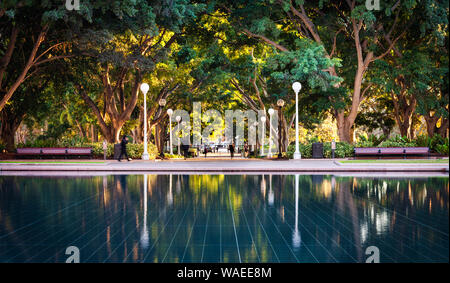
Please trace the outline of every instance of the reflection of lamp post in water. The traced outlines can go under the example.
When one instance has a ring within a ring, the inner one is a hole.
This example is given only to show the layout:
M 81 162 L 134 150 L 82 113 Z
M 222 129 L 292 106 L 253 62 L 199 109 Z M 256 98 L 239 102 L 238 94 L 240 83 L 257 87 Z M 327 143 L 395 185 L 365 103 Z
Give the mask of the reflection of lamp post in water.
M 143 222 L 143 228 L 140 240 L 141 244 L 141 246 L 145 249 L 148 247 L 149 243 L 149 234 L 147 224 L 147 184 L 148 178 L 147 174 L 144 174 L 144 183 L 143 202 L 144 209 Z
M 261 186 L 261 192 L 263 195 L 264 200 L 265 198 L 266 186 L 265 179 L 265 175 L 262 175 Z
M 173 199 L 172 186 L 172 174 L 170 174 L 169 177 L 169 189 L 167 197 L 168 204 L 170 207 L 173 203 Z
M 273 206 L 274 200 L 274 193 L 272 189 L 272 174 L 270 174 L 269 177 L 269 187 L 268 202 L 270 206 Z
M 178 195 L 181 191 L 181 184 L 180 175 L 177 175 L 177 183 L 176 187 L 177 193 Z
M 299 248 L 301 243 L 301 238 L 300 233 L 298 227 L 298 213 L 299 189 L 299 176 L 297 173 L 295 176 L 295 224 L 292 239 L 293 244 L 294 248 Z

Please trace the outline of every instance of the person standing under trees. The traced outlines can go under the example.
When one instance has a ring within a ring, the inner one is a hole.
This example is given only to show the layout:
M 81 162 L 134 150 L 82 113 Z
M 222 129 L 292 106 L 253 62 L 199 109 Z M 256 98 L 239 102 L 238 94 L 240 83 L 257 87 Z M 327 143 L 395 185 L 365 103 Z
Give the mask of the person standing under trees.
M 235 147 L 234 142 L 229 145 L 229 149 L 231 156 L 231 160 L 234 156 Z
M 249 147 L 247 141 L 244 145 L 244 156 L 245 158 L 249 157 Z
M 121 161 L 122 155 L 126 155 L 125 156 L 129 162 L 131 159 L 129 157 L 127 153 L 126 146 L 128 143 L 128 137 L 124 135 L 121 141 L 120 146 L 121 144 L 121 149 L 120 154 L 118 160 L 120 163 Z

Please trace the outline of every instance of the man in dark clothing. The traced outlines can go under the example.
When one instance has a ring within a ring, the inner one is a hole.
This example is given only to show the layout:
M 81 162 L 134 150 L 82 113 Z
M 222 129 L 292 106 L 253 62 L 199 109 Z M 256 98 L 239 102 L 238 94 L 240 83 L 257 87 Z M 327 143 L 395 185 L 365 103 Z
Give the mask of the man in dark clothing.
M 234 156 L 235 147 L 234 142 L 229 145 L 229 149 L 231 156 L 231 160 Z
M 122 155 L 126 155 L 125 156 L 129 162 L 130 160 L 130 159 L 128 155 L 126 150 L 126 146 L 128 143 L 128 138 L 127 136 L 123 136 L 123 137 L 120 144 L 121 144 L 121 149 L 120 154 L 118 160 L 120 163 L 121 161 Z
M 185 160 L 186 160 L 189 154 L 189 150 L 190 146 L 188 145 L 182 145 L 183 155 Z

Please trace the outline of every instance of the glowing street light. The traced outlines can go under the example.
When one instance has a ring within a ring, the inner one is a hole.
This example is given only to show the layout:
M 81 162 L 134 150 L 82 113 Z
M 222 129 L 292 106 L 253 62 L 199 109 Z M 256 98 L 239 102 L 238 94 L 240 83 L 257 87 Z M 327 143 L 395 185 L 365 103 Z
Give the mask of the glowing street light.
M 278 157 L 279 159 L 282 158 L 282 107 L 284 106 L 285 102 L 283 99 L 279 99 L 277 102 L 277 106 L 279 107 L 279 111 L 278 113 L 279 117 L 278 136 L 279 150 Z
M 294 159 L 301 159 L 301 154 L 299 148 L 299 132 L 298 123 L 299 123 L 298 119 L 299 115 L 298 110 L 298 94 L 300 91 L 302 87 L 301 83 L 297 82 L 294 82 L 292 86 L 293 89 L 296 95 L 296 120 L 295 118 L 296 126 L 296 133 L 295 131 L 296 139 L 296 149 L 294 155 Z
M 167 113 L 169 117 L 169 130 L 170 138 L 169 136 L 170 140 L 169 143 L 170 151 L 170 155 L 173 155 L 173 150 L 172 146 L 173 148 L 172 141 L 172 120 L 173 110 L 168 108 Z
M 181 144 L 179 135 L 180 127 L 181 116 L 176 116 L 176 120 L 178 124 L 177 128 L 178 140 L 178 150 L 177 154 L 180 155 L 180 146 Z
M 271 108 L 268 110 L 269 116 L 269 150 L 268 157 L 271 158 L 272 156 L 272 147 L 273 143 L 272 138 L 272 117 L 275 111 Z
M 142 83 L 140 87 L 140 89 L 144 96 L 144 149 L 142 157 L 143 160 L 149 160 L 149 156 L 147 146 L 147 113 L 146 96 L 149 90 L 149 85 L 146 83 Z

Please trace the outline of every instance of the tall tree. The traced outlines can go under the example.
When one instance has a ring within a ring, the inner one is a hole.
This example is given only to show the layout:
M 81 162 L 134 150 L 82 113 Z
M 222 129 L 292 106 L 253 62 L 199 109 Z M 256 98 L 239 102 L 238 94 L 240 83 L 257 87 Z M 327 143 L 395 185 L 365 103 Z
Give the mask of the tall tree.
M 81 82 L 77 87 L 79 93 L 89 106 L 97 118 L 102 133 L 109 142 L 117 142 L 123 125 L 129 120 L 137 104 L 139 93 L 139 87 L 143 78 L 154 70 L 157 64 L 166 60 L 172 46 L 183 32 L 183 25 L 193 19 L 203 6 L 190 3 L 186 0 L 169 1 L 165 0 L 156 0 L 152 1 L 136 1 L 135 5 L 140 8 L 126 17 L 120 26 L 110 23 L 106 23 L 103 30 L 90 32 L 78 42 L 80 48 L 90 56 L 95 61 L 94 76 L 101 77 L 101 89 L 88 90 Z M 100 101 L 103 107 L 103 114 L 101 109 L 95 100 Z M 92 75 L 86 72 L 86 76 Z M 92 93 L 95 97 L 90 97 Z
M 381 11 L 368 11 L 363 0 L 331 1 L 324 0 L 318 1 L 310 1 L 298 0 L 294 1 L 278 0 L 245 1 L 241 0 L 219 5 L 219 9 L 229 15 L 230 22 L 239 30 L 248 36 L 271 46 L 279 52 L 292 52 L 298 49 L 293 38 L 307 38 L 323 46 L 327 58 L 343 58 L 341 69 L 334 65 L 327 69 L 330 75 L 344 78 L 342 82 L 335 85 L 338 90 L 330 92 L 330 100 L 334 105 L 334 115 L 336 119 L 340 141 L 352 141 L 352 129 L 359 110 L 360 103 L 369 95 L 372 84 L 366 77 L 367 72 L 374 61 L 381 59 L 391 53 L 397 42 L 407 34 L 412 24 L 416 19 L 412 16 L 414 11 L 423 8 L 415 1 L 383 1 Z M 422 28 L 430 22 L 422 22 Z M 422 1 L 430 5 L 432 1 Z M 441 3 L 437 9 L 443 9 Z M 342 95 L 331 95 L 337 93 Z

